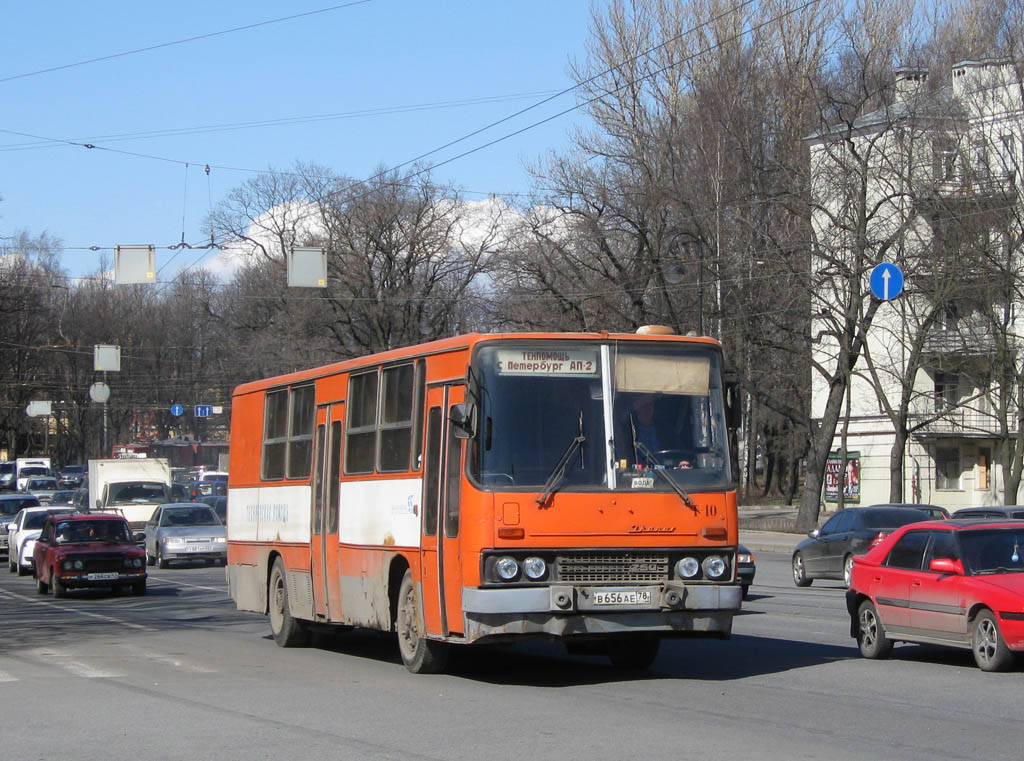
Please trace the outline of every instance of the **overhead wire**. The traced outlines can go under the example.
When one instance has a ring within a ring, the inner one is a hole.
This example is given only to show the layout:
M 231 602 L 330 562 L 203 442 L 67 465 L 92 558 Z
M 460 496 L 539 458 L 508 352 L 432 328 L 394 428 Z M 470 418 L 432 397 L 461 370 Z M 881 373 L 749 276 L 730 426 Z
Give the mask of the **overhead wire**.
M 11 81 L 100 62 L 138 54 L 201 40 L 230 34 L 297 19 L 326 13 L 372 2 L 374 0 L 354 0 L 345 3 L 260 22 L 253 23 L 214 32 L 206 33 L 174 41 L 167 42 L 61 65 L 4 77 L 0 77 L 0 83 Z

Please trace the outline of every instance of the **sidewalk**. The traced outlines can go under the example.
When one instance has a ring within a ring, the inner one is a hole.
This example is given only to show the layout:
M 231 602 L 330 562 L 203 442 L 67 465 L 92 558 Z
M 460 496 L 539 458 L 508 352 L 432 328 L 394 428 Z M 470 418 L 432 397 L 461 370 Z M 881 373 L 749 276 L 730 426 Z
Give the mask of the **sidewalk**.
M 740 506 L 738 511 L 739 517 L 739 542 L 754 552 L 763 551 L 790 554 L 798 543 L 806 537 L 806 533 L 795 533 L 793 528 L 798 510 L 797 506 Z M 825 521 L 831 514 L 822 512 L 818 523 Z

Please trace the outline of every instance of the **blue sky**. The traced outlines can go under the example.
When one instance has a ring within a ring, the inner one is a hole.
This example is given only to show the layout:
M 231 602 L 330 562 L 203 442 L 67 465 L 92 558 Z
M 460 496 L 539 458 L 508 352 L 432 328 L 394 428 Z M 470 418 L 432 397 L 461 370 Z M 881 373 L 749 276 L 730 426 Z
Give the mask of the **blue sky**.
M 172 261 L 168 244 L 205 242 L 204 218 L 209 208 L 258 169 L 289 169 L 296 160 L 316 162 L 346 176 L 369 177 L 379 165 L 396 165 L 423 154 L 570 86 L 568 59 L 583 59 L 591 8 L 585 0 L 375 0 L 315 13 L 339 4 L 330 0 L 144 3 L 55 1 L 5 3 L 0 34 L 0 236 L 47 232 L 65 243 L 64 264 L 75 277 L 96 271 L 101 253 L 81 249 L 140 243 L 156 244 L 158 268 Z M 574 112 L 436 169 L 434 179 L 453 182 L 472 200 L 484 193 L 523 192 L 530 186 L 523 162 L 568 145 L 568 133 L 582 117 Z M 570 93 L 429 158 L 435 163 L 541 120 L 575 104 Z M 224 125 L 290 120 L 296 123 L 220 129 Z M 308 15 L 223 34 L 216 33 L 300 14 Z M 200 252 L 191 252 L 181 265 L 195 263 Z M 94 150 L 55 141 L 91 143 Z

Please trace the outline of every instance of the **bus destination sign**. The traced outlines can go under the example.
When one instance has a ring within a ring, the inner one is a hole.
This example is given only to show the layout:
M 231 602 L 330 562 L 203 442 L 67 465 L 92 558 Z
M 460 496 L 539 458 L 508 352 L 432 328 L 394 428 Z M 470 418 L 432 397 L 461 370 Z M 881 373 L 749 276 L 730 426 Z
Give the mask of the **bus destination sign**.
M 584 350 L 540 349 L 507 349 L 497 351 L 497 367 L 499 375 L 558 376 L 597 376 L 599 365 L 596 351 Z

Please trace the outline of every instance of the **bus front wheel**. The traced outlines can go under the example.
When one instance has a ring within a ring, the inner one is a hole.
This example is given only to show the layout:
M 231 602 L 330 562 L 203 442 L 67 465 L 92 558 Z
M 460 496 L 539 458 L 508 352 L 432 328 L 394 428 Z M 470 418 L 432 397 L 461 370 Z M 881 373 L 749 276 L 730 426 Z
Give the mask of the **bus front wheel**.
M 401 583 L 396 614 L 396 627 L 401 658 L 407 669 L 413 673 L 437 673 L 443 671 L 447 662 L 449 647 L 447 643 L 427 639 L 419 624 L 419 606 L 417 600 L 416 588 L 411 575 L 411 571 L 407 569 Z
M 295 647 L 304 645 L 308 640 L 308 633 L 300 621 L 291 616 L 289 606 L 286 576 L 283 562 L 279 556 L 275 561 L 271 572 L 268 590 L 269 616 L 273 638 L 280 647 Z

